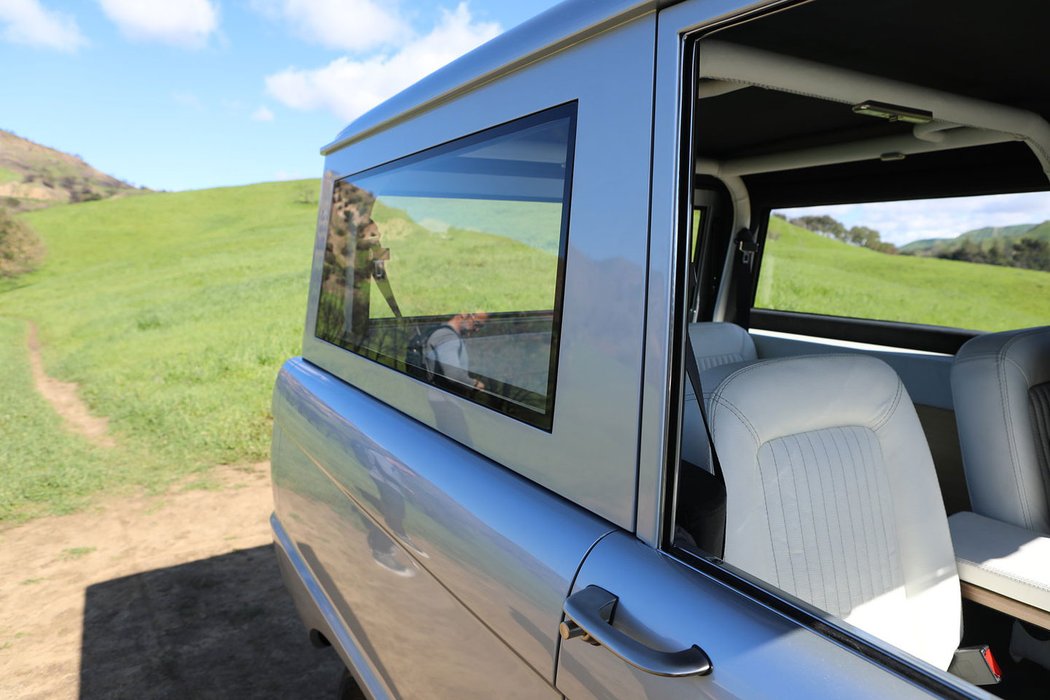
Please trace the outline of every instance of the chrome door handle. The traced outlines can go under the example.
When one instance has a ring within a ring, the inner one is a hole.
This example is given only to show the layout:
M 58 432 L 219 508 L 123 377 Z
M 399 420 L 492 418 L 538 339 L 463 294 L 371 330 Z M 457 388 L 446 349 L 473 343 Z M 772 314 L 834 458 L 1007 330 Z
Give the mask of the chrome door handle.
M 673 652 L 663 652 L 655 650 L 633 639 L 611 625 L 618 600 L 616 596 L 597 586 L 591 585 L 569 596 L 564 603 L 563 609 L 567 619 L 558 627 L 562 638 L 566 640 L 581 636 L 586 641 L 606 647 L 609 651 L 629 664 L 645 672 L 660 676 L 680 677 L 709 674 L 713 668 L 706 653 L 696 645 L 684 650 Z

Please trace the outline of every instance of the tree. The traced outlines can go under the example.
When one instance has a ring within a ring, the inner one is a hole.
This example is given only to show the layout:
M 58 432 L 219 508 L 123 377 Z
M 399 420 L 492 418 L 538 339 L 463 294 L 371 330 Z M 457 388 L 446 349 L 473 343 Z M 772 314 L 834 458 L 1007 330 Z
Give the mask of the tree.
M 827 215 L 820 216 L 804 216 L 789 220 L 794 225 L 840 240 L 847 240 L 848 233 L 844 225 L 832 217 Z
M 1028 269 L 1050 271 L 1050 241 L 1026 237 L 1013 242 L 1013 266 Z
M 847 241 L 856 245 L 876 249 L 881 240 L 879 232 L 871 228 L 863 226 L 853 226 L 847 233 Z

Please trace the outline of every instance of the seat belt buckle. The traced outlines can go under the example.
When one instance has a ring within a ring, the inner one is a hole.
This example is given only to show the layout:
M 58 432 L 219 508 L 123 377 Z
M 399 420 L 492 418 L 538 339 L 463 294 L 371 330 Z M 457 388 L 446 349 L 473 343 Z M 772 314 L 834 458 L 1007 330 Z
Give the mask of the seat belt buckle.
M 956 650 L 947 672 L 974 684 L 981 686 L 998 684 L 1001 680 L 1002 672 L 988 645 L 980 645 L 976 646 L 963 647 Z

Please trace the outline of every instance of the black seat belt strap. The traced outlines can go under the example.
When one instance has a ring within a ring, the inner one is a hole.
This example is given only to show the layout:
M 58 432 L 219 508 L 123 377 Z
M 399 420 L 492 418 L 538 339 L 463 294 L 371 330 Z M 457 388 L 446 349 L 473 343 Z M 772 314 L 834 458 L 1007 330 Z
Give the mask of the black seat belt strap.
M 693 350 L 691 339 L 687 329 L 686 334 L 685 357 L 686 372 L 697 400 L 702 420 L 704 425 L 711 451 L 713 473 L 724 486 L 724 478 L 719 460 L 716 453 L 707 415 L 699 371 Z
M 679 510 L 676 516 L 681 518 L 686 529 L 695 539 L 696 544 L 703 550 L 720 557 L 724 556 L 726 527 L 726 491 L 724 475 L 714 446 L 707 415 L 699 371 L 687 330 L 685 368 L 693 390 L 696 395 L 701 417 L 707 437 L 710 455 L 711 473 L 698 467 L 679 473 L 679 489 L 691 489 L 692 497 L 684 500 L 679 495 Z
M 402 314 L 397 303 L 387 274 L 385 268 L 385 259 L 374 259 L 373 263 L 372 276 L 387 303 L 394 315 L 398 318 L 402 318 Z M 388 255 L 388 250 L 383 251 Z

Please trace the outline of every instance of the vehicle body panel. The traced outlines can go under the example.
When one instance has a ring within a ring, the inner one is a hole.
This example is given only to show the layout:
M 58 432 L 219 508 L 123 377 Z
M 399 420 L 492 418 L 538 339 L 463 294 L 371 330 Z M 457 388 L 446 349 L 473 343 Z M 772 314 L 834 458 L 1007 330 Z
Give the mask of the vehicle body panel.
M 303 345 L 303 357 L 419 421 L 626 529 L 634 528 L 639 392 L 637 369 L 641 362 L 645 306 L 645 235 L 648 224 L 648 193 L 655 14 L 650 13 L 564 50 L 524 69 L 328 156 Z M 531 113 L 575 100 L 578 104 L 561 335 L 552 432 L 545 432 L 458 397 L 436 391 L 426 384 L 317 339 L 314 334 L 332 180 Z M 552 80 L 560 74 L 580 74 L 585 80 Z
M 666 678 L 639 671 L 605 650 L 576 640 L 563 643 L 558 674 L 558 688 L 571 700 L 607 700 L 624 697 L 667 698 L 782 698 L 787 697 L 928 698 L 936 695 L 882 668 L 849 649 L 782 616 L 776 612 L 624 534 L 617 532 L 604 538 L 590 553 L 574 585 L 574 591 L 594 584 L 619 597 L 613 619 L 616 626 L 652 648 L 670 652 L 700 646 L 710 657 L 713 669 L 706 677 Z
M 545 691 L 553 680 L 559 611 L 580 559 L 610 525 L 475 454 L 301 360 L 286 362 L 275 389 L 274 485 L 276 518 L 298 556 L 321 584 L 336 611 L 393 695 L 487 696 L 496 691 L 526 698 Z

